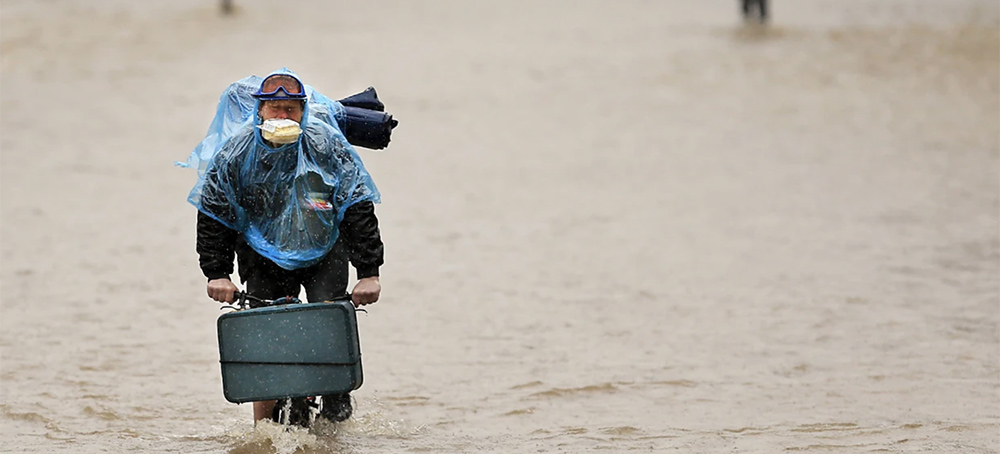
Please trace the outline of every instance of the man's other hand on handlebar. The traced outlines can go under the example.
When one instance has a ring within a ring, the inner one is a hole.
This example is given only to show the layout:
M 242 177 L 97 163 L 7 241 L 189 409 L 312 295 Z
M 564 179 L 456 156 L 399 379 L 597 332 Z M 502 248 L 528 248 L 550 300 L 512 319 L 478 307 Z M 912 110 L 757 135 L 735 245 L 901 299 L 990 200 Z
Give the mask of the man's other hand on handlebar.
M 381 289 L 380 281 L 378 276 L 371 276 L 359 280 L 351 292 L 353 304 L 357 307 L 377 302 L 379 298 Z
M 229 278 L 217 278 L 209 281 L 207 287 L 208 296 L 214 300 L 221 303 L 235 303 L 235 295 L 238 289 L 234 283 Z

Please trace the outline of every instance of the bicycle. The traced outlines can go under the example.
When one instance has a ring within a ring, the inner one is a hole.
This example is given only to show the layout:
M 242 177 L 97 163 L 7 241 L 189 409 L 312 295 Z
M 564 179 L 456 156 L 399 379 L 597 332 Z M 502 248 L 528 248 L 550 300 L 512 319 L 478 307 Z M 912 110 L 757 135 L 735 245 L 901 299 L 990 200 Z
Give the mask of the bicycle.
M 244 291 L 237 291 L 235 303 L 219 307 L 233 311 L 219 317 L 220 360 L 222 364 L 224 393 L 231 403 L 276 400 L 270 419 L 284 426 L 311 427 L 319 416 L 334 422 L 343 422 L 354 413 L 349 392 L 360 387 L 362 380 L 360 354 L 355 313 L 366 310 L 354 307 L 349 294 L 321 303 L 302 303 L 297 297 L 287 296 L 271 300 L 256 297 Z M 328 335 L 325 343 L 316 341 L 316 333 Z

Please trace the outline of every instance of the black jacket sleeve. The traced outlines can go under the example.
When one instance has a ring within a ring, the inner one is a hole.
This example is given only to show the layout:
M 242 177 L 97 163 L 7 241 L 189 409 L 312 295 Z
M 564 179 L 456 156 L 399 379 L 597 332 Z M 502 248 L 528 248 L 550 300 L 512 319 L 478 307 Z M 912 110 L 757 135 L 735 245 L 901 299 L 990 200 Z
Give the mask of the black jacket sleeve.
M 211 217 L 199 211 L 197 221 L 197 238 L 196 249 L 199 256 L 199 262 L 203 273 L 209 280 L 221 278 L 229 278 L 233 271 L 233 264 L 235 253 L 235 246 L 238 236 L 237 232 L 227 227 Z
M 384 262 L 384 251 L 373 203 L 369 201 L 363 201 L 355 204 L 347 208 L 340 226 L 340 233 L 350 260 L 356 269 L 358 279 L 379 275 L 379 268 Z
M 230 162 L 228 166 L 212 165 L 206 173 L 201 200 L 202 205 L 198 210 L 197 224 L 196 247 L 202 272 L 208 279 L 229 278 L 234 269 L 235 248 L 240 234 L 206 213 L 211 213 L 221 219 L 235 219 L 236 215 L 221 187 L 221 181 L 235 181 L 232 168 L 235 162 Z M 228 153 L 230 144 L 228 142 L 220 153 Z

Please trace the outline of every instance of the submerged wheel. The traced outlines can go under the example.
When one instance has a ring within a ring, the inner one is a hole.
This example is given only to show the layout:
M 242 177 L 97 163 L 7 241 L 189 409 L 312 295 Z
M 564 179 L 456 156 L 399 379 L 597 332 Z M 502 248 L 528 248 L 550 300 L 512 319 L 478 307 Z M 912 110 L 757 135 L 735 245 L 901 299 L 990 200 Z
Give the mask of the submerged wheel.
M 313 419 L 313 409 L 319 407 L 312 396 L 303 398 L 279 399 L 276 403 L 273 410 L 271 419 L 279 424 L 288 425 L 294 425 L 307 428 L 310 427 Z

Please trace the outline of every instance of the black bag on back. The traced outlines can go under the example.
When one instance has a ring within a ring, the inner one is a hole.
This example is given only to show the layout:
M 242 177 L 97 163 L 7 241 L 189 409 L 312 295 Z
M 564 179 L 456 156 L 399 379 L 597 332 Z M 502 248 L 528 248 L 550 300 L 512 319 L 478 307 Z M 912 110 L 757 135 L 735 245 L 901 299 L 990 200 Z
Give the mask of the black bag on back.
M 337 101 L 344 106 L 346 119 L 338 123 L 348 141 L 353 145 L 378 150 L 387 147 L 391 138 L 391 132 L 398 124 L 391 114 L 384 112 L 384 104 L 378 99 L 376 91 L 372 86 L 362 92 Z

